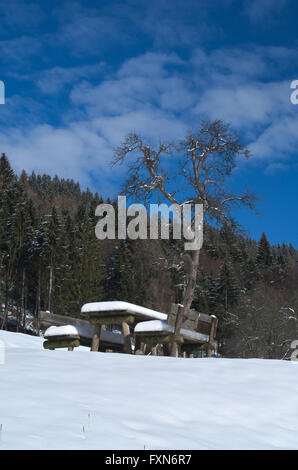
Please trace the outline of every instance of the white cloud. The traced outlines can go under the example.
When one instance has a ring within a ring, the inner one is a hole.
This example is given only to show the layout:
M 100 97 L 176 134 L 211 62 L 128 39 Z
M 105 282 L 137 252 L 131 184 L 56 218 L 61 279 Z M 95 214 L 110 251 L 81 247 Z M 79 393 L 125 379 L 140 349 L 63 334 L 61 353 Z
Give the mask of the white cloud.
M 1 151 L 6 153 L 12 163 L 14 169 L 20 173 L 23 168 L 28 172 L 46 173 L 52 175 L 57 174 L 66 178 L 73 178 L 83 185 L 110 195 L 119 188 L 116 183 L 111 187 L 111 180 L 117 180 L 123 171 L 119 168 L 112 171 L 110 166 L 113 155 L 113 148 L 119 144 L 125 135 L 133 130 L 156 142 L 158 136 L 170 138 L 181 137 L 185 132 L 185 128 L 181 122 L 160 112 L 135 112 L 107 118 L 99 118 L 95 120 L 80 122 L 73 122 L 62 128 L 57 128 L 47 125 L 38 125 L 22 129 L 10 128 L 0 134 Z M 94 180 L 98 180 L 98 186 L 94 187 Z
M 34 56 L 36 56 L 40 53 L 42 44 L 40 40 L 36 38 L 29 36 L 20 36 L 15 38 L 0 41 L 0 48 L 1 60 L 4 62 L 8 62 L 14 66 L 12 67 L 18 66 L 28 58 Z
M 145 54 L 126 61 L 113 73 L 109 70 L 96 85 L 81 79 L 86 75 L 97 71 L 84 68 L 55 68 L 39 76 L 39 86 L 46 91 L 58 92 L 65 83 L 74 84 L 70 96 L 70 104 L 61 118 L 62 124 L 58 127 L 27 123 L 17 129 L 11 126 L 0 135 L 1 151 L 6 151 L 16 169 L 35 170 L 77 179 L 86 184 L 93 179 L 92 174 L 114 178 L 120 175 L 109 167 L 114 147 L 118 145 L 127 133 L 135 131 L 151 141 L 158 139 L 177 141 L 191 128 L 196 131 L 200 118 L 221 119 L 232 123 L 234 129 L 240 131 L 249 144 L 255 161 L 269 165 L 283 163 L 294 154 L 298 143 L 296 109 L 290 102 L 290 81 L 269 79 L 269 69 L 274 71 L 282 56 L 294 57 L 296 52 L 290 49 L 274 48 L 239 49 L 218 49 L 209 55 L 198 49 L 188 62 L 172 54 Z
M 298 139 L 296 131 L 296 108 L 290 103 L 290 81 L 273 79 L 277 69 L 286 66 L 287 61 L 297 57 L 297 51 L 280 47 L 262 47 L 249 50 L 237 48 L 231 49 L 218 49 L 207 55 L 203 50 L 197 50 L 189 62 L 183 61 L 176 56 L 161 54 L 148 54 L 126 61 L 112 79 L 104 80 L 96 87 L 86 82 L 75 88 L 71 95 L 74 104 L 83 108 L 88 116 L 92 118 L 99 125 L 100 131 L 114 146 L 128 131 L 135 130 L 147 136 L 164 136 L 174 139 L 182 134 L 190 127 L 195 130 L 200 118 L 216 119 L 220 118 L 228 122 L 245 137 L 250 146 L 254 162 L 277 162 L 286 158 L 293 153 Z
M 265 84 L 260 82 L 231 86 L 214 87 L 204 93 L 195 110 L 198 114 L 202 113 L 212 119 L 219 118 L 231 122 L 234 127 L 246 129 L 256 128 L 256 132 L 260 132 L 259 125 L 270 125 L 274 119 L 276 119 L 283 114 L 293 112 L 289 98 L 289 82 L 285 82 L 269 83 Z
M 149 111 L 153 109 L 163 109 L 166 111 L 179 111 L 192 105 L 195 96 L 191 91 L 186 79 L 179 76 L 179 68 L 185 63 L 175 55 L 155 54 L 150 53 L 127 61 L 123 64 L 113 78 L 102 81 L 99 85 L 95 86 L 87 82 L 83 82 L 78 86 L 74 87 L 71 93 L 71 99 L 75 105 L 82 105 L 88 114 L 92 116 L 103 116 L 114 115 L 139 111 Z
M 70 84 L 72 85 L 79 80 L 81 80 L 87 77 L 90 78 L 97 75 L 103 71 L 105 67 L 105 63 L 98 63 L 100 64 L 88 65 L 87 66 L 69 67 L 69 68 L 57 66 L 47 70 L 43 70 L 41 73 L 35 74 L 36 82 L 39 87 L 44 93 L 53 94 L 59 93 L 65 86 Z
M 249 20 L 253 23 L 260 23 L 267 24 L 273 21 L 278 21 L 280 13 L 283 9 L 289 2 L 289 0 L 244 0 L 243 12 L 249 17 Z
M 283 163 L 272 163 L 267 166 L 265 170 L 265 174 L 269 175 L 274 175 L 277 173 L 284 173 L 290 170 L 290 166 Z
M 158 110 L 140 111 L 134 111 L 111 117 L 102 117 L 95 120 L 94 124 L 110 143 L 113 147 L 119 145 L 119 144 L 127 134 L 133 131 L 153 142 L 157 143 L 160 139 L 164 141 L 168 140 L 172 141 L 181 138 L 187 130 L 185 124 L 180 120 L 171 115 Z
M 73 56 L 95 55 L 98 57 L 111 46 L 124 47 L 135 42 L 134 34 L 130 34 L 124 18 L 113 13 L 110 8 L 107 10 L 101 6 L 89 8 L 75 1 L 65 2 L 54 11 L 54 17 L 57 18 L 60 24 L 59 34 L 48 34 L 48 41 L 54 45 L 67 46 Z
M 127 60 L 121 65 L 117 74 L 121 78 L 136 75 L 143 78 L 152 78 L 156 79 L 158 77 L 160 78 L 168 76 L 169 73 L 167 69 L 168 66 L 181 66 L 186 63 L 180 57 L 173 53 L 168 54 L 162 53 L 151 53 L 146 53 L 140 56 L 131 58 Z
M 98 135 L 85 123 L 77 123 L 65 128 L 57 128 L 47 125 L 39 125 L 27 130 L 9 129 L 4 133 L 0 133 L 1 148 L 9 157 L 15 169 L 19 172 L 24 168 L 29 172 L 34 170 L 40 173 L 47 173 L 53 175 L 58 174 L 65 177 L 74 178 L 86 185 L 90 182 L 90 176 L 92 172 L 102 175 L 108 168 L 107 163 L 108 157 L 111 153 L 111 149 L 107 145 L 104 139 Z
M 18 0 L 10 0 L 9 2 L 1 0 L 0 3 L 0 15 L 2 26 L 6 27 L 9 29 L 16 29 L 19 33 L 21 29 L 22 30 L 31 31 L 35 26 L 39 25 L 44 17 L 42 10 L 38 4 L 26 1 Z
M 250 149 L 256 158 L 267 161 L 282 160 L 288 160 L 291 156 L 297 152 L 298 134 L 297 136 L 298 122 L 298 115 L 296 116 L 283 116 L 276 120 L 261 133 L 257 139 L 250 144 Z

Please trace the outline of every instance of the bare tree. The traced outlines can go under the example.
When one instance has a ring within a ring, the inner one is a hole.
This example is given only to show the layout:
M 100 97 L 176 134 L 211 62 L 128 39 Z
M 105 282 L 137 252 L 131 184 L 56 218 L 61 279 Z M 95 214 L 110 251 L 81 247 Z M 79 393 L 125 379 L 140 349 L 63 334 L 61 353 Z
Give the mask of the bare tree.
M 249 158 L 249 152 L 227 125 L 219 120 L 212 122 L 206 122 L 202 121 L 198 132 L 189 134 L 185 139 L 175 145 L 161 143 L 156 147 L 151 146 L 144 142 L 142 138 L 134 133 L 129 134 L 121 145 L 115 149 L 115 155 L 113 165 L 127 163 L 128 177 L 123 190 L 123 194 L 133 197 L 135 201 L 147 202 L 152 198 L 154 193 L 173 204 L 177 204 L 181 206 L 187 202 L 194 204 L 202 204 L 204 220 L 219 223 L 224 222 L 235 225 L 235 221 L 231 214 L 231 209 L 237 205 L 244 205 L 254 210 L 256 197 L 248 189 L 242 194 L 236 194 L 227 187 L 227 181 L 239 158 Z M 187 270 L 188 277 L 183 300 L 184 312 L 190 308 L 194 295 L 200 250 L 189 251 L 186 256 L 188 257 Z

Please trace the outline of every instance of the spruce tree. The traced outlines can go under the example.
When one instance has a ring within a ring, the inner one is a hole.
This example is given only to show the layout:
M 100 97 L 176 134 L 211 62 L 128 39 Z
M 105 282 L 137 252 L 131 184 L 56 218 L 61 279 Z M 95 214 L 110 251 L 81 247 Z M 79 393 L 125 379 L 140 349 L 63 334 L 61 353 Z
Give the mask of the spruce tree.
M 219 274 L 217 280 L 217 287 L 218 301 L 224 306 L 225 310 L 227 310 L 236 303 L 239 296 L 239 286 L 236 278 L 233 271 L 233 268 L 230 262 L 226 261 L 220 266 Z
M 273 256 L 271 247 L 269 242 L 264 232 L 262 235 L 258 243 L 257 248 L 256 262 L 264 266 L 270 267 L 273 263 Z

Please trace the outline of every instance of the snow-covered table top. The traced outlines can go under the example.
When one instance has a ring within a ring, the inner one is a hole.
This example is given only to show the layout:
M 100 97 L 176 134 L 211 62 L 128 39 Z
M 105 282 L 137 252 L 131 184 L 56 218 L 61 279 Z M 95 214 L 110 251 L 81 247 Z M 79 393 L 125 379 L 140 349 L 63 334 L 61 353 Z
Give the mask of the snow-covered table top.
M 66 325 L 64 326 L 52 326 L 47 329 L 44 334 L 45 337 L 70 336 L 79 336 L 79 334 L 78 330 L 75 326 L 71 325 Z
M 97 302 L 85 304 L 81 309 L 81 313 L 98 312 L 106 312 L 125 311 L 133 314 L 140 317 L 151 319 L 163 320 L 167 320 L 167 314 L 166 314 L 140 306 L 132 304 L 127 302 L 119 301 L 108 301 L 106 302 Z
M 173 326 L 168 325 L 166 321 L 162 320 L 163 321 L 157 320 L 152 320 L 154 321 L 141 322 L 136 325 L 135 329 L 135 333 L 144 333 L 165 332 L 174 333 L 175 330 Z M 182 328 L 179 333 L 187 339 L 205 342 L 208 342 L 209 336 L 195 331 L 187 330 Z

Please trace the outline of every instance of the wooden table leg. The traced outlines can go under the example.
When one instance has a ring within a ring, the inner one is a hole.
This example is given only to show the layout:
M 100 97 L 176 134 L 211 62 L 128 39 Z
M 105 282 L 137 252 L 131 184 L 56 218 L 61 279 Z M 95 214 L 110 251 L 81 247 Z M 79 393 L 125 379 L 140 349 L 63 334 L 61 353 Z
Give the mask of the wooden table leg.
M 96 324 L 94 327 L 94 331 L 92 340 L 91 351 L 99 352 L 100 337 L 102 325 L 100 324 Z
M 132 354 L 130 336 L 130 328 L 127 322 L 122 322 L 122 329 L 124 340 L 124 352 L 128 354 Z

